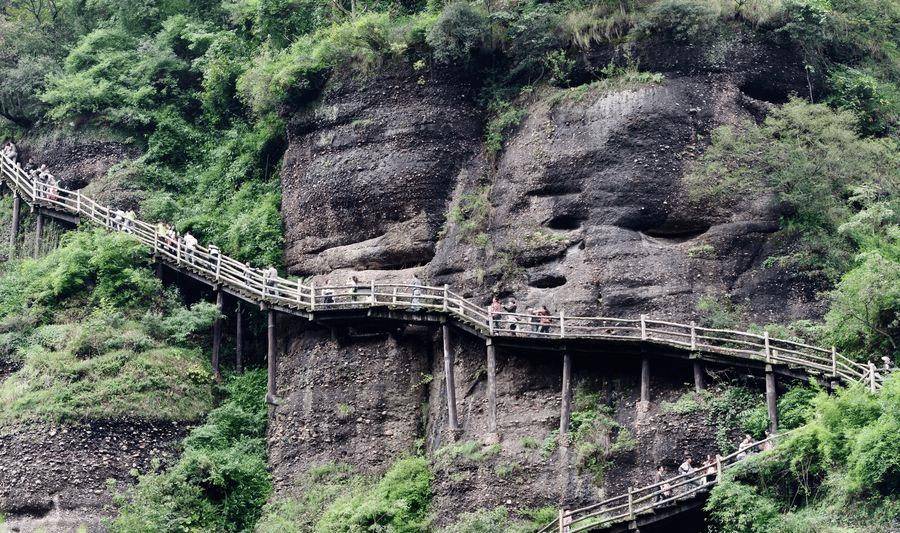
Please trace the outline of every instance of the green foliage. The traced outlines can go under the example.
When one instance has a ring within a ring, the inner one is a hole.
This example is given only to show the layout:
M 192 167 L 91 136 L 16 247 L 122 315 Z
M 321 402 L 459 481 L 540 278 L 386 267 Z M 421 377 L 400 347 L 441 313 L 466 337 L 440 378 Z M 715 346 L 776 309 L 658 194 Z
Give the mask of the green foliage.
M 163 472 L 144 474 L 138 478 L 138 484 L 124 493 L 116 495 L 115 502 L 119 508 L 119 515 L 110 525 L 110 530 L 115 532 L 148 531 L 246 531 L 253 527 L 271 490 L 271 480 L 266 468 L 265 435 L 267 412 L 265 401 L 266 373 L 260 370 L 231 378 L 226 386 L 230 398 L 210 413 L 205 424 L 194 429 L 184 441 L 184 453 L 178 462 Z
M 890 194 L 900 170 L 900 153 L 894 140 L 861 138 L 854 130 L 856 120 L 850 112 L 833 112 L 826 107 L 793 100 L 771 113 L 761 125 L 746 123 L 740 129 L 725 127 L 715 130 L 711 146 L 688 178 L 696 199 L 720 200 L 742 195 L 757 195 L 768 189 L 774 190 L 779 200 L 793 210 L 786 219 L 782 232 L 785 237 L 796 236 L 795 251 L 775 259 L 783 263 L 813 272 L 820 272 L 832 279 L 845 269 L 852 255 L 851 241 L 837 233 L 837 229 L 855 213 Z
M 753 487 L 732 481 L 725 481 L 715 486 L 705 508 L 712 511 L 709 516 L 711 524 L 711 531 L 726 533 L 766 533 L 774 530 L 779 516 L 779 509 L 776 503 L 772 499 L 759 495 Z
M 23 366 L 0 385 L 0 403 L 4 419 L 80 419 L 84 417 L 108 418 L 128 416 L 168 420 L 196 420 L 211 407 L 212 395 L 209 368 L 196 342 L 198 331 L 207 331 L 217 313 L 213 306 L 199 304 L 187 311 L 170 293 L 165 293 L 147 264 L 149 255 L 133 237 L 96 231 L 77 231 L 64 234 L 60 246 L 39 260 L 26 259 L 6 265 L 6 271 L 0 279 L 0 323 L 8 330 L 2 346 L 9 358 L 21 361 Z
M 745 310 L 742 306 L 734 304 L 726 295 L 716 295 L 708 294 L 700 297 L 696 305 L 697 310 L 701 316 L 700 325 L 710 328 L 717 329 L 731 329 L 736 328 L 742 323 Z
M 573 405 L 570 422 L 570 428 L 579 468 L 591 474 L 595 483 L 600 486 L 613 458 L 634 450 L 636 443 L 629 429 L 625 427 L 612 417 L 613 412 L 611 407 L 602 404 L 599 393 L 589 390 L 584 383 L 580 383 L 575 389 Z
M 490 202 L 490 187 L 485 186 L 468 193 L 462 194 L 456 206 L 452 207 L 448 215 L 448 220 L 456 224 L 459 232 L 459 238 L 465 242 L 476 242 L 478 238 L 486 230 L 491 207 Z
M 348 532 L 371 530 L 375 527 L 382 527 L 392 531 L 413 533 L 427 531 L 429 519 L 427 513 L 431 498 L 431 485 L 432 477 L 427 460 L 420 457 L 410 457 L 398 460 L 378 482 L 366 490 L 340 496 L 327 508 L 316 525 L 316 531 L 341 532 Z
M 512 103 L 508 101 L 500 99 L 495 99 L 488 106 L 489 111 L 492 113 L 492 117 L 485 127 L 485 149 L 489 155 L 495 156 L 502 151 L 507 135 L 519 125 L 525 116 L 525 110 L 517 107 Z
M 896 131 L 900 120 L 900 92 L 895 84 L 885 81 L 881 81 L 875 76 L 850 67 L 836 68 L 829 75 L 830 93 L 828 101 L 831 105 L 852 111 L 858 116 L 860 131 L 872 135 L 886 134 Z
M 471 61 L 491 44 L 491 31 L 489 15 L 484 8 L 466 1 L 453 1 L 444 8 L 427 34 L 426 42 L 432 49 L 435 60 L 441 63 L 466 64 Z
M 501 506 L 490 509 L 481 509 L 471 512 L 462 513 L 456 522 L 440 531 L 444 533 L 492 533 L 500 531 L 507 533 L 530 533 L 536 531 L 556 518 L 557 509 L 551 507 L 534 510 L 522 510 L 515 513 L 522 518 L 514 518 L 506 507 Z
M 769 530 L 788 531 L 810 531 L 819 526 L 865 527 L 867 531 L 889 531 L 892 523 L 900 517 L 900 509 L 896 497 L 900 475 L 900 444 L 897 439 L 900 417 L 900 379 L 892 375 L 878 395 L 869 394 L 860 384 L 841 390 L 833 396 L 819 390 L 811 400 L 812 410 L 806 410 L 807 423 L 778 443 L 774 451 L 753 457 L 727 475 L 724 483 L 714 489 L 707 507 L 718 531 L 753 531 L 752 527 L 768 524 Z M 811 390 L 789 391 L 794 397 L 790 402 L 803 405 L 809 401 Z
M 845 274 L 830 294 L 831 306 L 826 316 L 826 328 L 829 339 L 842 349 L 842 353 L 864 361 L 871 359 L 872 354 L 891 354 L 895 359 L 900 359 L 900 276 L 900 258 L 886 256 L 877 250 L 862 254 L 857 265 Z
M 500 445 L 485 445 L 476 441 L 465 441 L 460 443 L 448 445 L 441 448 L 436 451 L 433 458 L 436 467 L 441 468 L 445 468 L 462 462 L 479 463 L 497 455 L 500 451 Z
M 720 30 L 721 12 L 715 2 L 699 2 L 695 0 L 664 0 L 653 4 L 645 14 L 632 35 L 632 39 L 639 39 L 660 36 L 678 42 L 693 42 L 702 41 L 713 37 Z

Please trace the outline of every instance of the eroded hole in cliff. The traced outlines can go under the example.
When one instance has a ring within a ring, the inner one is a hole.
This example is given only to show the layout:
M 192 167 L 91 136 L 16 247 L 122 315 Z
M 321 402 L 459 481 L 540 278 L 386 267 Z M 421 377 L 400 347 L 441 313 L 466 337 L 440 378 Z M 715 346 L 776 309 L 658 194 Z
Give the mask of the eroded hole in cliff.
M 674 243 L 685 242 L 698 237 L 709 231 L 710 225 L 703 223 L 690 224 L 678 223 L 667 223 L 657 227 L 644 230 L 642 233 L 647 236 L 656 239 Z
M 529 286 L 540 289 L 555 288 L 566 284 L 567 280 L 565 276 L 558 274 L 545 274 L 536 276 L 529 282 Z
M 551 218 L 547 223 L 547 227 L 556 230 L 573 230 L 580 229 L 583 222 L 583 218 L 577 216 L 566 214 L 560 215 Z
M 740 86 L 740 90 L 747 96 L 756 100 L 777 104 L 782 104 L 788 101 L 788 94 L 777 84 L 771 84 L 761 80 L 752 80 Z

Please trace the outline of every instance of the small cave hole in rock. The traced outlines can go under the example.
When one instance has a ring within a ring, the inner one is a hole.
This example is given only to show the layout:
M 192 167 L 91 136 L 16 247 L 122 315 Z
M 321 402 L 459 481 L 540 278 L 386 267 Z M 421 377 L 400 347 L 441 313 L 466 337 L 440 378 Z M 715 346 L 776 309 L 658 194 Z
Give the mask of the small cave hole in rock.
M 745 95 L 756 100 L 767 102 L 774 104 L 783 104 L 788 101 L 789 93 L 779 84 L 774 84 L 769 80 L 753 80 L 742 85 L 740 89 Z
M 695 238 L 705 233 L 709 230 L 710 226 L 706 224 L 689 225 L 675 224 L 663 224 L 665 225 L 647 229 L 642 232 L 645 236 L 677 243 L 684 242 Z
M 542 289 L 559 287 L 565 284 L 567 280 L 564 276 L 557 274 L 547 274 L 532 279 L 529 285 L 534 288 Z
M 549 220 L 547 224 L 548 228 L 556 230 L 575 230 L 580 228 L 582 224 L 582 219 L 572 215 L 558 215 Z

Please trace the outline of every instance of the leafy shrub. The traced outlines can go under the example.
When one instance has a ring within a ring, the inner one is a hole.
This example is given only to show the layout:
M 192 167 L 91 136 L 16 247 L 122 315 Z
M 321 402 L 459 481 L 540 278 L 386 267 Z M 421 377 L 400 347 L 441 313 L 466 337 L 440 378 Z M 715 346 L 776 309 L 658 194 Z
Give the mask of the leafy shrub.
M 194 429 L 184 441 L 185 450 L 178 462 L 165 471 L 141 475 L 136 486 L 114 497 L 120 514 L 110 525 L 110 530 L 115 532 L 180 530 L 243 531 L 253 527 L 271 490 L 271 482 L 266 463 L 265 444 L 266 410 L 265 399 L 266 373 L 258 369 L 230 379 L 226 386 L 230 398 L 210 413 L 205 424 Z
M 506 507 L 501 506 L 490 509 L 480 509 L 476 511 L 462 513 L 454 524 L 442 529 L 442 533 L 491 533 L 501 531 L 505 533 L 526 533 L 534 531 L 556 518 L 557 509 L 553 508 L 545 508 L 534 510 L 526 510 L 517 512 L 524 518 L 519 519 L 513 518 Z
M 440 63 L 465 64 L 471 61 L 480 53 L 486 50 L 491 41 L 489 14 L 482 8 L 466 1 L 456 1 L 447 5 L 443 10 L 428 33 L 426 41 L 433 51 L 435 60 Z
M 427 513 L 432 494 L 431 489 L 432 476 L 426 459 L 419 457 L 407 457 L 396 462 L 375 485 L 365 492 L 358 492 L 339 497 L 325 511 L 316 526 L 316 530 L 334 532 L 350 532 L 370 529 L 377 526 L 400 532 L 422 532 L 427 531 L 429 521 Z
M 652 5 L 646 13 L 634 31 L 633 38 L 638 39 L 659 36 L 681 42 L 700 41 L 716 34 L 719 30 L 721 11 L 717 10 L 718 5 L 713 2 L 702 2 L 695 0 L 663 0 Z
M 893 177 L 900 171 L 900 160 L 895 140 L 862 139 L 854 130 L 855 118 L 850 112 L 834 112 L 823 105 L 811 105 L 795 99 L 772 112 L 761 125 L 749 123 L 738 129 L 727 127 L 715 129 L 710 147 L 688 177 L 694 199 L 736 200 L 738 194 L 757 195 L 773 189 L 779 200 L 791 208 L 782 231 L 785 236 L 797 235 L 796 251 L 777 257 L 777 261 L 834 279 L 846 268 L 852 256 L 852 242 L 835 231 L 856 212 L 888 194 Z M 861 189 L 871 191 L 865 195 L 854 194 Z
M 726 533 L 766 533 L 774 530 L 779 518 L 779 509 L 776 503 L 767 497 L 759 495 L 753 487 L 727 480 L 716 485 L 713 489 L 705 508 L 709 512 L 711 531 Z
M 859 118 L 859 129 L 864 133 L 877 135 L 886 134 L 896 131 L 900 117 L 900 92 L 894 84 L 880 81 L 874 76 L 850 67 L 835 68 L 829 74 L 830 94 L 827 101 L 832 105 L 853 111 Z

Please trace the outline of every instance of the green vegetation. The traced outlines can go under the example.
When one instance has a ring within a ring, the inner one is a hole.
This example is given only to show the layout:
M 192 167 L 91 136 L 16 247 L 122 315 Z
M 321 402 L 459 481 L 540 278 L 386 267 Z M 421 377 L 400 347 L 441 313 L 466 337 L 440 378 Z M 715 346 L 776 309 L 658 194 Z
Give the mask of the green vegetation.
M 434 459 L 435 467 L 440 468 L 445 468 L 457 464 L 462 461 L 473 463 L 478 463 L 495 456 L 501 451 L 500 444 L 486 445 L 476 441 L 465 441 L 460 443 L 445 446 L 437 450 L 434 454 Z
M 139 476 L 137 485 L 114 498 L 120 513 L 110 525 L 110 530 L 116 532 L 171 531 L 252 531 L 272 488 L 266 462 L 265 439 L 267 408 L 265 401 L 266 373 L 262 369 L 231 377 L 226 385 L 228 399 L 208 415 L 206 423 L 192 430 L 184 442 L 184 451 L 179 461 L 163 472 L 152 472 Z
M 580 469 L 591 474 L 595 484 L 601 485 L 606 472 L 614 458 L 634 450 L 636 442 L 630 431 L 613 418 L 614 411 L 612 407 L 601 403 L 601 396 L 599 392 L 590 391 L 584 383 L 579 383 L 575 389 L 570 425 L 571 437 L 575 450 L 577 464 Z
M 207 361 L 197 343 L 199 332 L 208 330 L 217 313 L 213 305 L 198 304 L 187 310 L 173 293 L 166 292 L 147 266 L 148 254 L 134 238 L 95 231 L 65 233 L 59 248 L 40 259 L 6 263 L 0 282 L 0 341 L 5 358 L 21 361 L 22 367 L 0 384 L 2 419 L 64 419 L 134 417 L 170 420 L 198 420 L 212 405 L 212 381 Z
M 492 533 L 500 531 L 507 533 L 529 533 L 535 531 L 557 518 L 557 510 L 552 507 L 543 508 L 534 510 L 520 510 L 515 513 L 519 518 L 510 517 L 510 511 L 505 507 L 501 506 L 491 509 L 483 509 L 472 512 L 462 513 L 457 521 L 452 525 L 443 529 L 441 533 Z
M 457 205 L 450 209 L 447 219 L 456 224 L 459 234 L 459 238 L 464 242 L 479 244 L 482 240 L 487 238 L 486 230 L 490 213 L 490 187 L 485 186 L 479 188 L 474 191 L 461 195 Z
M 729 532 L 839 530 L 844 531 L 890 531 L 900 516 L 900 504 L 897 491 L 900 478 L 900 417 L 900 379 L 892 375 L 878 395 L 869 394 L 863 386 L 855 385 L 831 396 L 821 391 L 814 395 L 806 424 L 777 445 L 774 451 L 755 456 L 726 475 L 726 480 L 714 489 L 707 505 L 714 531 Z
M 830 295 L 831 305 L 823 334 L 844 353 L 867 360 L 872 353 L 887 353 L 899 357 L 900 321 L 900 294 L 897 289 L 900 272 L 900 192 L 897 178 L 900 174 L 900 147 L 894 139 L 862 138 L 855 130 L 855 119 L 850 112 L 835 112 L 824 106 L 793 100 L 771 113 L 761 125 L 746 124 L 739 128 L 724 127 L 715 131 L 712 144 L 691 176 L 694 197 L 710 199 L 734 198 L 738 195 L 760 194 L 763 190 L 774 189 L 778 201 L 789 208 L 780 234 L 788 252 L 768 259 L 768 263 L 783 265 L 836 284 Z M 729 321 L 726 306 L 710 307 L 712 322 L 723 325 Z
M 350 467 L 334 464 L 313 468 L 300 480 L 294 491 L 295 497 L 279 499 L 267 505 L 263 516 L 256 528 L 261 533 L 321 532 L 392 531 L 409 533 L 429 531 L 428 507 L 430 503 L 432 475 L 427 460 L 420 457 L 408 457 L 398 460 L 380 479 L 353 474 Z

